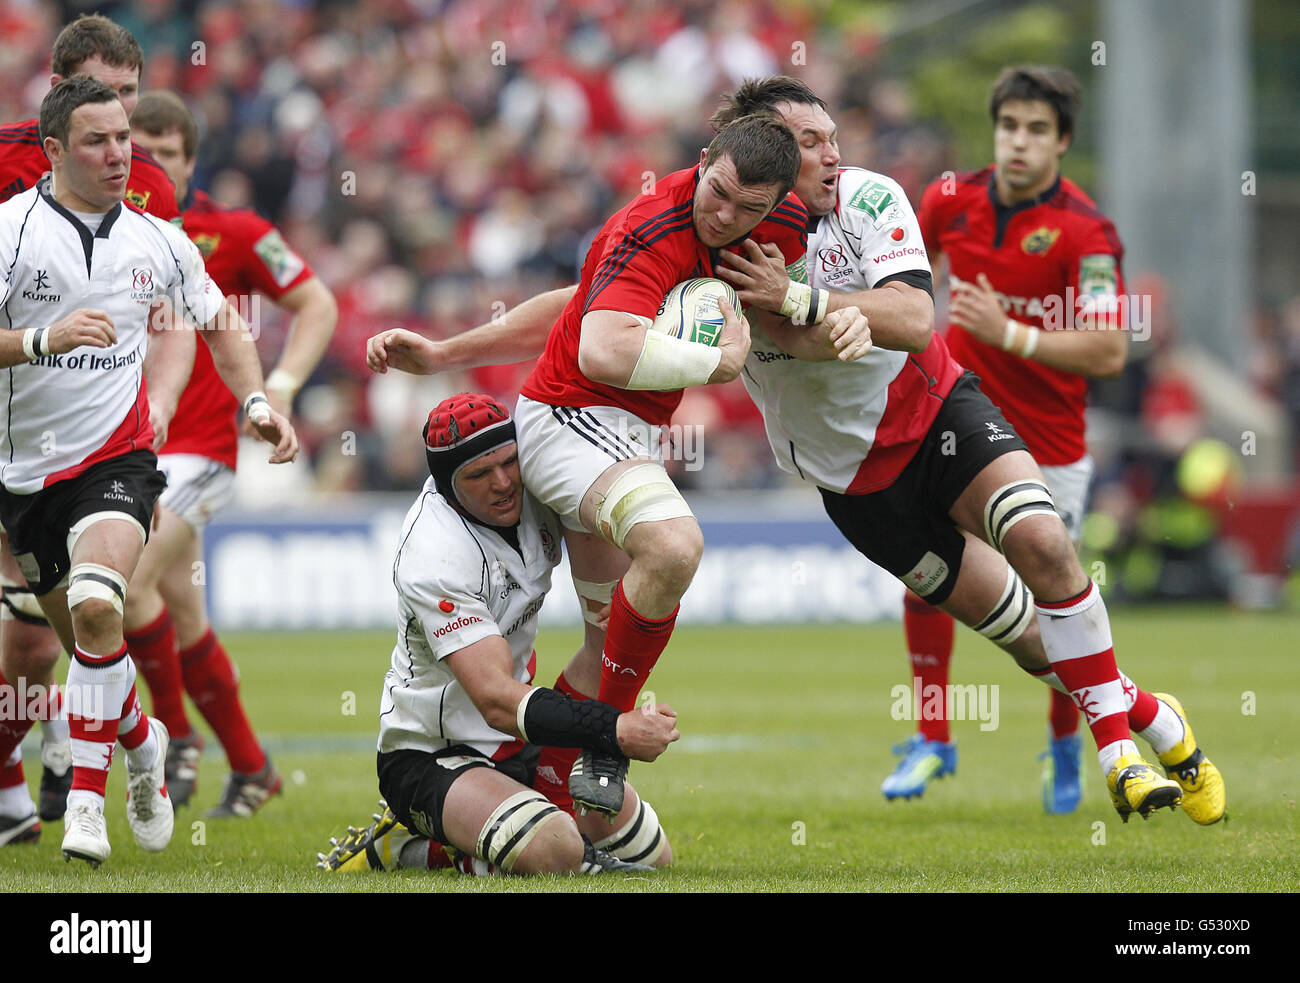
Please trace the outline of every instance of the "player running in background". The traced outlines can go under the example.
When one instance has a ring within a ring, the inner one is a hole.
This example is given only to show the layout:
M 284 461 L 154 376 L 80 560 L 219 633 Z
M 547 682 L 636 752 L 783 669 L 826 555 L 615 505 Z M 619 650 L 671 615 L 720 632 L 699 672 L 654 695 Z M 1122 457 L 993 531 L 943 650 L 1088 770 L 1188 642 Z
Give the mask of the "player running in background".
M 66 686 L 73 764 L 63 843 L 64 855 L 100 864 L 111 854 L 103 812 L 105 785 L 116 741 L 127 747 L 128 821 L 141 848 L 161 851 L 171 838 L 174 817 L 164 781 L 167 729 L 141 712 L 134 685 L 135 669 L 121 632 L 128 581 L 144 547 L 164 480 L 157 470 L 143 374 L 150 311 L 166 301 L 210 336 L 219 371 L 244 398 L 244 408 L 261 437 L 275 443 L 272 462 L 291 461 L 298 449 L 291 424 L 268 405 L 246 327 L 205 274 L 198 250 L 172 225 L 122 206 L 132 156 L 128 118 L 112 87 L 80 75 L 54 85 L 41 105 L 40 129 L 53 174 L 0 206 L 0 269 L 6 270 L 1 295 L 10 328 L 0 336 L 0 365 L 6 366 L 8 419 L 0 478 L 0 515 L 22 573 L 66 649 L 73 653 Z
M 850 364 L 805 360 L 788 344 L 792 326 L 762 321 L 743 378 L 760 408 L 779 465 L 820 487 L 827 512 L 849 541 L 914 591 L 997 643 L 1027 672 L 1084 705 L 1113 804 L 1123 818 L 1180 802 L 1197 823 L 1210 824 L 1225 815 L 1223 778 L 1200 750 L 1177 700 L 1140 691 L 1116 666 L 1104 604 L 1087 578 L 1032 459 L 1004 419 L 933 334 L 929 296 L 917 310 L 915 291 L 928 287 L 929 268 L 914 214 L 898 186 L 882 175 L 840 166 L 835 127 L 821 100 L 796 79 L 777 77 L 745 83 L 713 117 L 719 127 L 756 110 L 772 109 L 793 129 L 803 149 L 797 191 L 818 220 L 809 240 L 806 268 L 812 284 L 792 284 L 785 259 L 751 241 L 744 256 L 728 253 L 719 274 L 737 285 L 741 299 L 773 311 L 786 309 L 793 296 L 821 308 L 852 304 L 868 316 L 874 349 Z M 563 301 L 563 292 L 535 297 L 491 325 L 439 344 L 400 330 L 372 337 L 368 352 L 372 368 L 382 371 L 390 361 L 410 371 L 431 372 L 491 363 L 497 350 L 521 357 L 539 346 L 547 306 Z M 1131 729 L 1149 741 L 1172 779 L 1162 779 L 1138 755 Z M 1035 604 L 1021 576 L 1054 601 Z
M 1039 465 L 1058 512 L 1077 548 L 1094 466 L 1085 443 L 1086 378 L 1112 376 L 1123 370 L 1129 333 L 1116 317 L 1116 299 L 1123 295 L 1122 246 L 1114 226 L 1078 187 L 1060 175 L 1060 160 L 1071 144 L 1081 93 L 1077 79 L 1062 67 L 1023 66 L 1004 69 L 994 86 L 989 107 L 994 126 L 994 165 L 975 172 L 939 178 L 924 191 L 920 212 L 921 229 L 931 257 L 947 255 L 951 298 L 947 343 L 954 358 L 980 378 L 980 388 L 1011 423 Z M 1043 793 L 1047 813 L 1073 813 L 1080 799 L 1083 742 L 1077 732 L 1079 712 L 1068 696 L 1053 690 L 1049 707 L 1049 743 Z M 904 620 L 913 675 L 924 686 L 947 687 L 953 642 L 952 618 L 908 593 Z M 920 795 L 928 779 L 950 771 L 957 754 L 945 719 L 922 719 L 901 763 L 884 784 L 888 797 Z M 1077 297 L 1096 308 L 1096 330 L 1072 330 Z
M 514 423 L 507 410 L 488 395 L 461 394 L 442 401 L 429 415 L 423 433 L 431 477 L 407 514 L 392 572 L 398 595 L 399 632 L 382 693 L 377 764 L 380 790 L 388 805 L 372 826 L 351 833 L 318 863 L 327 871 L 449 866 L 443 843 L 451 848 L 457 868 L 466 873 L 579 873 L 613 869 L 644 870 L 671 862 L 671 850 L 653 809 L 630 789 L 611 825 L 594 814 L 576 820 L 533 788 L 542 744 L 593 749 L 653 762 L 679 736 L 673 711 L 667 705 L 622 713 L 608 704 L 534 686 L 538 616 L 560 558 L 561 522 L 524 489 Z
M 207 814 L 213 817 L 247 817 L 281 789 L 283 781 L 252 730 L 238 695 L 238 672 L 207 620 L 203 587 L 195 585 L 190 571 L 202 558 L 202 530 L 233 494 L 238 438 L 238 402 L 220 379 L 206 345 L 199 345 L 193 370 L 159 452 L 159 467 L 169 482 L 160 500 L 161 518 L 131 581 L 125 615 L 126 641 L 151 690 L 154 711 L 171 733 L 167 773 L 168 789 L 176 805 L 185 805 L 193 793 L 203 741 L 185 714 L 181 683 L 220 741 L 231 767 L 219 804 Z M 184 103 L 174 93 L 159 91 L 142 95 L 131 117 L 133 137 L 164 167 L 183 206 L 183 231 L 199 247 L 209 274 L 226 297 L 263 293 L 296 318 L 278 363 L 265 382 L 273 408 L 288 417 L 296 391 L 317 365 L 338 320 L 333 295 L 272 225 L 250 211 L 225 209 L 192 185 L 198 141 L 197 125 Z
M 68 724 L 59 714 L 53 672 L 63 649 L 22 576 L 4 537 L 0 537 L 0 620 L 0 688 L 11 684 L 33 691 L 35 687 L 50 695 L 51 703 L 35 709 L 42 721 L 42 772 L 38 818 L 32 816 L 32 802 L 26 794 L 20 749 L 0 759 L 0 845 L 21 839 L 32 840 L 39 836 L 39 820 L 52 821 L 62 818 L 72 778 Z M 143 63 L 143 52 L 131 33 L 101 15 L 83 15 L 62 29 L 53 45 L 51 85 L 77 74 L 89 75 L 114 89 L 128 114 L 135 105 Z M 0 203 L 34 185 L 50 168 L 39 132 L 39 119 L 0 126 Z M 171 182 L 156 162 L 134 143 L 124 202 L 128 206 L 170 221 L 179 216 Z M 156 428 L 164 428 L 188 371 L 179 349 L 160 359 L 152 350 L 145 364 L 150 376 L 152 422 Z M 176 332 L 167 342 L 192 341 L 192 334 Z

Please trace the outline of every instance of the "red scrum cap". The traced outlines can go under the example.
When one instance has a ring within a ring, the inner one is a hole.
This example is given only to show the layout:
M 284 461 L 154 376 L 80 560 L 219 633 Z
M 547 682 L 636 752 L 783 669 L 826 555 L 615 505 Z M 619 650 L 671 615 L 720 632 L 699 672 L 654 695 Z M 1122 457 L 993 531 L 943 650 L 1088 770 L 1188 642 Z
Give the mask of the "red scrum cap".
M 454 493 L 454 479 L 457 472 L 468 463 L 505 445 L 516 441 L 515 425 L 507 409 L 495 399 L 483 394 L 461 393 L 442 401 L 430 413 L 423 430 L 428 465 L 438 491 L 457 508 L 462 508 Z

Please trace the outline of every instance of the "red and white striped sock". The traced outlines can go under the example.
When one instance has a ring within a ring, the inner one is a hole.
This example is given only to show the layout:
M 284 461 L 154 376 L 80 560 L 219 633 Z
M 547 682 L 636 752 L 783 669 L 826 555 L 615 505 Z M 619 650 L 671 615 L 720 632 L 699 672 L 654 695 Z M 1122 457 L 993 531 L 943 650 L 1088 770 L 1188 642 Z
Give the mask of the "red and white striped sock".
M 35 805 L 31 798 L 26 785 L 22 761 L 21 747 L 14 746 L 0 765 L 0 816 L 12 819 L 25 819 L 35 811 Z
M 1112 637 L 1104 603 L 1095 584 L 1090 582 L 1077 596 L 1054 602 L 1037 601 L 1036 607 L 1043 645 L 1052 669 L 1084 715 L 1098 747 L 1098 757 L 1104 774 L 1108 775 L 1121 755 L 1137 752 L 1128 725 L 1129 702 L 1115 660 Z
M 68 807 L 88 803 L 102 809 L 107 777 L 118 736 L 118 727 L 124 702 L 134 686 L 135 668 L 124 644 L 117 652 L 104 656 L 86 652 L 79 646 L 75 646 L 64 691 L 73 758 L 73 782 L 68 798 Z

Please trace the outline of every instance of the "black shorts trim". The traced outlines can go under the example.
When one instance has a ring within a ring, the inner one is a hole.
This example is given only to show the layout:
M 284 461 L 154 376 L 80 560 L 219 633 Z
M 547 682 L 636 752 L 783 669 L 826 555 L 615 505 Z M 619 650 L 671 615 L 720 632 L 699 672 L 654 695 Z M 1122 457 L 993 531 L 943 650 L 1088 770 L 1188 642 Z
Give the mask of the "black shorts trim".
M 134 519 L 148 536 L 156 500 L 166 486 L 166 478 L 157 468 L 157 458 L 151 450 L 139 449 L 97 463 L 78 476 L 62 480 L 31 494 L 19 495 L 0 488 L 0 522 L 8 534 L 10 547 L 33 594 L 39 597 L 54 589 L 69 572 L 70 564 L 67 547 L 68 533 L 82 519 L 98 512 L 119 512 Z
M 1022 439 L 978 387 L 978 377 L 966 371 L 954 385 L 912 460 L 889 487 L 866 495 L 845 495 L 821 489 L 825 511 L 848 541 L 864 555 L 900 579 L 917 595 L 933 605 L 942 604 L 950 596 L 961 566 L 966 539 L 948 513 L 974 478 L 990 463 L 1006 453 L 1027 449 Z
M 453 745 L 436 753 L 406 749 L 377 753 L 377 770 L 381 795 L 398 818 L 407 828 L 444 844 L 448 842 L 443 821 L 446 797 L 453 783 L 470 769 L 481 767 L 493 768 L 529 789 L 533 788 L 541 746 L 528 744 L 516 754 L 501 761 L 494 761 L 468 745 Z M 466 761 L 451 763 L 445 759 L 463 757 Z

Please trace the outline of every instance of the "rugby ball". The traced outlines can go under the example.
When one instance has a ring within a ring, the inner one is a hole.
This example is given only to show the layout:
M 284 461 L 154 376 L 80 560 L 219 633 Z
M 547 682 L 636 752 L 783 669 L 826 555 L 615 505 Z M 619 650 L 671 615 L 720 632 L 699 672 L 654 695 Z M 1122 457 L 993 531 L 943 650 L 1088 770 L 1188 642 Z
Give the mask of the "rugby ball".
M 725 323 L 725 319 L 718 303 L 719 297 L 725 297 L 739 315 L 741 308 L 735 291 L 728 283 L 712 278 L 696 278 L 677 284 L 665 295 L 650 328 L 670 336 L 711 346 L 716 346 Z

